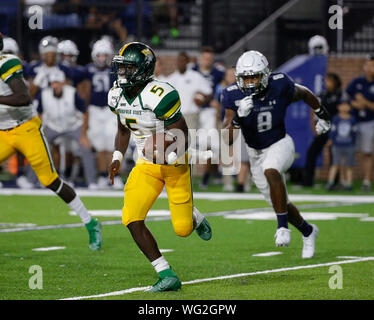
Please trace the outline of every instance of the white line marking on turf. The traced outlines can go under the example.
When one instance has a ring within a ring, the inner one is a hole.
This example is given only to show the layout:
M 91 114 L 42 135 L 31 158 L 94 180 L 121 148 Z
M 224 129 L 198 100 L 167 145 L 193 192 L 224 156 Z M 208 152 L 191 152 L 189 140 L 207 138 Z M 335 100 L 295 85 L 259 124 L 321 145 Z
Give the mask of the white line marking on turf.
M 374 217 L 364 217 L 360 219 L 360 221 L 369 222 L 374 222 Z
M 160 251 L 159 249 L 160 253 L 163 253 L 172 252 L 175 250 L 173 249 L 160 249 Z
M 35 248 L 31 250 L 33 251 L 47 251 L 62 250 L 67 248 L 64 246 L 51 246 L 53 247 L 49 247 Z
M 359 203 L 374 203 L 374 196 L 354 195 L 355 196 L 341 195 L 322 195 L 300 194 L 289 194 L 290 200 L 295 202 L 300 201 L 304 202 L 307 201 L 333 201 Z M 264 200 L 263 196 L 258 193 L 243 193 L 205 192 L 194 192 L 194 199 L 221 200 Z M 52 196 L 56 195 L 48 189 L 36 189 L 26 190 L 14 188 L 2 188 L 0 191 L 0 195 L 29 195 Z M 78 189 L 76 189 L 78 196 L 91 197 L 123 197 L 123 191 L 109 191 L 105 190 L 95 191 L 84 189 Z M 163 191 L 158 198 L 167 198 L 167 193 Z
M 0 233 L 18 232 L 23 231 L 28 231 L 45 230 L 56 229 L 69 228 L 73 228 L 84 227 L 84 223 L 77 223 L 73 224 L 68 224 L 54 225 L 38 226 L 34 227 L 16 228 L 4 229 L 0 229 Z M 122 221 L 101 221 L 102 226 L 103 225 L 113 225 L 122 224 Z M 158 218 L 153 218 L 156 219 Z
M 271 207 L 267 208 L 257 208 L 233 210 L 203 213 L 206 216 L 221 216 L 230 217 L 234 219 L 248 219 L 247 215 L 255 220 L 275 220 L 275 215 Z M 82 227 L 83 223 L 76 223 L 74 224 L 68 224 L 40 226 L 18 228 L 0 229 L 0 233 L 4 233 L 26 231 L 43 230 L 52 229 L 69 228 Z M 367 217 L 367 214 L 334 213 L 322 212 L 317 220 L 331 220 L 332 215 L 337 215 L 341 217 L 353 217 L 365 219 L 364 217 Z M 151 213 L 151 216 L 146 218 L 146 221 L 154 221 L 169 220 L 170 218 L 169 210 L 153 210 L 157 213 Z M 310 209 L 314 207 L 322 208 L 329 207 L 333 204 L 335 206 L 351 205 L 351 203 L 321 203 L 317 204 L 298 205 L 298 209 Z M 102 221 L 101 225 L 111 225 L 122 224 L 121 220 L 115 220 L 111 221 Z M 306 219 L 313 220 L 315 216 L 309 216 L 307 211 L 303 213 Z M 107 210 L 99 210 L 103 212 Z
M 365 219 L 370 215 L 365 213 L 363 214 L 359 213 L 329 212 L 302 212 L 303 218 L 306 220 L 335 220 L 338 218 L 361 218 L 361 221 L 367 221 Z M 229 214 L 224 216 L 225 219 L 242 219 L 247 220 L 245 219 L 256 220 L 276 220 L 276 216 L 273 212 L 265 211 L 260 209 L 254 213 L 247 213 Z M 374 217 L 372 217 L 372 218 L 374 222 Z
M 89 212 L 92 216 L 111 217 L 122 217 L 122 210 L 89 210 Z M 147 215 L 147 217 L 162 216 L 170 216 L 170 211 L 168 210 L 150 210 Z M 75 211 L 69 211 L 69 215 L 73 216 L 77 215 Z
M 36 224 L 30 223 L 0 223 L 0 227 L 32 227 L 36 226 Z
M 359 259 L 363 257 L 353 256 L 337 256 L 338 259 Z
M 337 265 L 353 263 L 365 261 L 373 261 L 374 257 L 363 257 L 353 260 L 345 260 L 319 264 L 299 266 L 268 270 L 254 272 L 248 273 L 244 273 L 222 276 L 202 279 L 198 279 L 184 282 L 181 283 L 184 285 L 200 283 L 212 281 L 230 279 L 255 275 L 264 274 L 275 273 L 294 270 L 307 269 L 329 266 L 333 265 Z M 103 297 L 121 295 L 125 294 L 139 291 L 143 291 L 150 288 L 150 286 L 145 287 L 139 287 L 127 289 L 119 291 L 112 292 L 88 296 L 75 297 L 60 299 L 61 300 L 77 300 L 95 298 L 99 298 Z
M 271 256 L 283 254 L 283 252 L 267 252 L 263 253 L 254 254 L 251 256 L 257 256 L 262 257 Z

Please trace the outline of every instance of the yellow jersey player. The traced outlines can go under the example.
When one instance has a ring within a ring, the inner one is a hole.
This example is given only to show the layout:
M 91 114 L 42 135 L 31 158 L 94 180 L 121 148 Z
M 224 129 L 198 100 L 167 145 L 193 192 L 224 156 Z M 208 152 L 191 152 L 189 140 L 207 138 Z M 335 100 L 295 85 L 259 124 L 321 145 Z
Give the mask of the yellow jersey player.
M 148 160 L 143 151 L 146 140 L 157 132 L 169 132 L 173 129 L 177 129 L 184 135 L 182 140 L 188 141 L 188 128 L 184 118 L 180 111 L 180 101 L 178 92 L 169 84 L 154 79 L 154 71 L 156 58 L 152 49 L 143 43 L 133 42 L 123 46 L 113 60 L 113 65 L 117 78 L 113 87 L 108 94 L 108 106 L 117 115 L 118 129 L 115 141 L 115 150 L 109 172 L 111 183 L 119 170 L 122 159 L 127 149 L 131 133 L 133 133 L 139 157 L 135 166 L 131 172 L 124 189 L 124 204 L 122 216 L 122 222 L 129 230 L 135 242 L 154 267 L 159 276 L 159 280 L 149 289 L 153 292 L 164 291 L 174 291 L 181 288 L 181 282 L 159 250 L 156 241 L 144 222 L 146 215 L 165 186 L 168 197 L 172 224 L 175 232 L 178 236 L 185 237 L 191 234 L 194 229 L 202 239 L 207 240 L 211 238 L 212 233 L 209 223 L 193 204 L 191 177 L 191 170 L 187 160 L 174 164 L 176 158 L 168 157 L 167 164 L 158 164 Z M 179 156 L 187 158 L 183 151 Z
M 89 246 L 91 250 L 98 250 L 102 244 L 101 224 L 89 214 L 84 205 L 73 189 L 63 181 L 59 177 L 52 160 L 47 141 L 45 138 L 41 121 L 34 112 L 30 104 L 30 96 L 23 77 L 23 71 L 21 63 L 18 57 L 14 55 L 1 53 L 3 46 L 3 39 L 0 32 L 0 141 L 0 163 L 5 160 L 17 151 L 23 154 L 28 161 L 35 172 L 41 184 L 54 192 L 73 210 L 78 214 L 88 230 L 89 236 Z

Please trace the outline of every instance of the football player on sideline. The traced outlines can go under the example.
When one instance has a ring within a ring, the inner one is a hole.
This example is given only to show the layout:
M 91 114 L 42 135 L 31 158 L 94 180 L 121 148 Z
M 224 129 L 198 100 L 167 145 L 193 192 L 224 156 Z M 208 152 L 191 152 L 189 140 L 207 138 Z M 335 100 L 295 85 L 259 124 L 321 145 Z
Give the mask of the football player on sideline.
M 109 108 L 117 115 L 118 129 L 115 141 L 115 149 L 109 171 L 111 184 L 120 168 L 121 162 L 128 146 L 131 132 L 133 133 L 139 157 L 127 180 L 124 191 L 124 204 L 122 216 L 122 222 L 129 230 L 134 240 L 140 249 L 148 259 L 159 275 L 159 280 L 151 287 L 150 292 L 167 291 L 174 291 L 181 288 L 181 282 L 160 252 L 156 241 L 144 222 L 146 215 L 165 186 L 168 197 L 172 224 L 175 232 L 178 236 L 185 237 L 191 234 L 194 229 L 202 239 L 207 240 L 211 238 L 212 233 L 209 223 L 193 204 L 191 177 L 191 171 L 188 161 L 178 163 L 169 160 L 167 164 L 157 164 L 148 160 L 143 153 L 144 146 L 147 139 L 157 132 L 166 132 L 172 129 L 179 129 L 184 135 L 185 141 L 188 141 L 188 128 L 180 109 L 180 100 L 178 92 L 168 83 L 154 80 L 154 71 L 156 58 L 151 48 L 141 42 L 132 42 L 123 46 L 113 60 L 113 65 L 117 78 L 115 84 L 108 94 L 108 100 Z M 186 153 L 180 156 L 187 158 Z
M 91 56 L 93 62 L 86 66 L 86 75 L 80 92 L 88 105 L 89 115 L 89 125 L 87 135 L 96 153 L 97 170 L 99 174 L 97 183 L 99 188 L 109 188 L 107 176 L 107 166 L 111 159 L 113 151 L 113 145 L 107 143 L 115 138 L 117 124 L 115 119 L 110 111 L 107 107 L 107 99 L 108 93 L 114 81 L 114 77 L 111 73 L 110 67 L 113 56 L 113 46 L 111 42 L 105 38 L 96 41 L 93 46 Z M 113 187 L 116 189 L 123 189 L 124 185 L 120 176 L 115 179 Z
M 225 109 L 224 128 L 241 128 L 247 147 L 253 181 L 264 196 L 268 203 L 272 205 L 277 216 L 278 226 L 275 236 L 275 246 L 288 246 L 291 238 L 288 226 L 288 221 L 298 229 L 303 234 L 303 243 L 302 258 L 312 258 L 315 250 L 315 240 L 318 234 L 317 226 L 307 223 L 301 216 L 299 211 L 288 199 L 285 181 L 285 173 L 290 167 L 294 160 L 295 150 L 292 138 L 286 133 L 284 121 L 287 106 L 292 102 L 302 100 L 314 109 L 315 114 L 319 117 L 316 127 L 317 134 L 321 134 L 330 130 L 330 117 L 324 106 L 320 105 L 319 100 L 309 89 L 293 82 L 285 73 L 270 73 L 267 58 L 258 51 L 247 51 L 240 56 L 236 65 L 236 82 L 225 88 L 222 94 L 222 103 Z
M 0 84 L 0 163 L 8 158 L 17 151 L 23 154 L 28 161 L 35 172 L 39 180 L 43 185 L 57 194 L 71 209 L 75 211 L 87 228 L 89 235 L 89 246 L 91 250 L 98 250 L 102 244 L 101 226 L 99 222 L 91 217 L 81 200 L 72 188 L 59 178 L 53 163 L 48 146 L 48 142 L 45 138 L 43 128 L 40 120 L 32 109 L 30 96 L 23 77 L 23 71 L 21 63 L 17 56 L 6 54 L 1 54 L 3 46 L 2 34 L 0 33 L 0 75 L 1 79 Z

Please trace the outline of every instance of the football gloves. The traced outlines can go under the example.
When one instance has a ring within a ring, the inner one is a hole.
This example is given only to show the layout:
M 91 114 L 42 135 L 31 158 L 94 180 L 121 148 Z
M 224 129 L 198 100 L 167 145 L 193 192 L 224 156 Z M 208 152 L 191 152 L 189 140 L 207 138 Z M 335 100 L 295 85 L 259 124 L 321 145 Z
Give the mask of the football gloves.
M 329 131 L 331 126 L 330 115 L 324 106 L 321 105 L 319 109 L 315 110 L 315 113 L 318 118 L 318 120 L 315 127 L 316 131 L 317 134 L 320 135 L 325 133 Z
M 248 96 L 247 96 L 241 100 L 240 99 L 239 106 L 237 112 L 238 116 L 241 117 L 247 117 L 250 113 L 254 107 L 252 96 L 252 95 Z
M 331 126 L 331 122 L 323 119 L 319 119 L 316 124 L 315 129 L 316 129 L 316 133 L 319 135 L 323 134 L 329 131 Z

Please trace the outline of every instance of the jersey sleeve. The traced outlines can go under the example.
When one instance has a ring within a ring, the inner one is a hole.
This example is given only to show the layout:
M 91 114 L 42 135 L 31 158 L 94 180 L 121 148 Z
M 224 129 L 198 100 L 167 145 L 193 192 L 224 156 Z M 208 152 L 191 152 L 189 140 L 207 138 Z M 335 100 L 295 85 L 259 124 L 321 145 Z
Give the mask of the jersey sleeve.
M 182 115 L 180 111 L 181 105 L 181 103 L 180 98 L 178 93 L 175 89 L 171 91 L 159 102 L 154 110 L 154 112 L 157 118 L 164 121 L 166 125 L 169 125 L 175 122 L 180 119 Z
M 122 90 L 121 88 L 117 87 L 113 87 L 109 90 L 108 95 L 108 106 L 109 108 L 114 114 L 118 115 L 118 112 L 116 111 L 120 98 Z
M 21 62 L 16 56 L 13 56 L 3 63 L 0 68 L 0 76 L 2 80 L 6 83 L 7 83 L 14 78 L 23 76 L 23 70 Z
M 292 101 L 295 89 L 295 82 L 286 74 L 281 73 L 273 76 L 273 80 L 277 80 L 277 77 L 283 76 L 282 78 L 278 78 L 282 80 L 283 89 L 282 91 L 283 93 L 286 97 L 287 105 L 291 103 Z
M 234 101 L 231 98 L 227 87 L 222 90 L 220 97 L 221 104 L 224 109 L 230 109 L 235 111 L 237 110 L 237 106 L 236 106 Z

